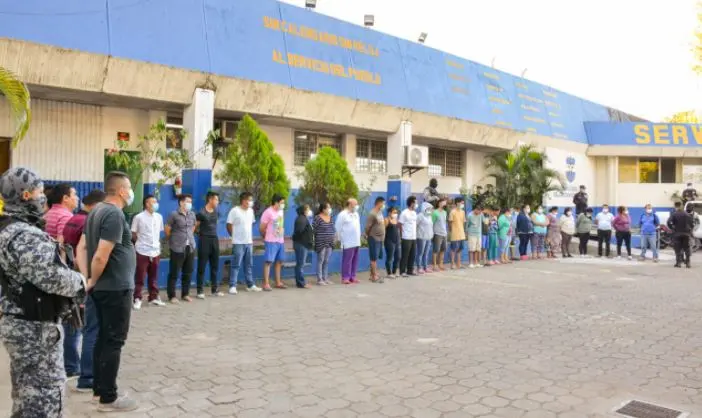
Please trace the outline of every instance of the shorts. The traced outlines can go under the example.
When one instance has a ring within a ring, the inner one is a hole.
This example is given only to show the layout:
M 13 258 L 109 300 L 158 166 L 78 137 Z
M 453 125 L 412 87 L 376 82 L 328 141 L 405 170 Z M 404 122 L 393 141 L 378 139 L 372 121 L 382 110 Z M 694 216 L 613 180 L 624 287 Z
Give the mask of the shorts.
M 264 260 L 266 263 L 283 262 L 284 260 L 284 244 L 276 242 L 264 242 L 265 250 L 264 256 Z
M 380 257 L 382 250 L 383 246 L 383 242 L 370 237 L 368 240 L 368 246 L 370 261 L 377 261 Z
M 481 236 L 470 236 L 468 237 L 468 241 L 469 251 L 472 252 L 478 252 L 482 250 L 482 243 Z
M 451 251 L 463 251 L 464 247 L 464 240 L 460 240 L 458 241 L 451 241 L 450 245 Z
M 482 245 L 481 249 L 487 249 L 489 246 L 489 239 L 487 235 L 483 235 L 482 238 Z
M 447 236 L 435 235 L 434 236 L 432 240 L 432 245 L 433 253 L 435 254 L 441 252 L 445 252 L 447 248 Z

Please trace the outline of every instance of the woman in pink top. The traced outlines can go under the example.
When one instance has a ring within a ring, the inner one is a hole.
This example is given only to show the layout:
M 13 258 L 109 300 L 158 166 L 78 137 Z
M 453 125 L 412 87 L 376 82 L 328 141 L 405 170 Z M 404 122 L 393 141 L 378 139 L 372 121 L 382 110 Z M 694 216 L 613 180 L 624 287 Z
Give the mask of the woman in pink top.
M 629 260 L 632 260 L 631 249 L 631 230 L 630 232 L 631 220 L 627 208 L 621 205 L 618 209 L 618 214 L 614 219 L 612 223 L 615 230 L 615 234 L 617 245 L 617 254 L 618 258 L 621 258 L 621 251 L 622 243 L 625 243 Z

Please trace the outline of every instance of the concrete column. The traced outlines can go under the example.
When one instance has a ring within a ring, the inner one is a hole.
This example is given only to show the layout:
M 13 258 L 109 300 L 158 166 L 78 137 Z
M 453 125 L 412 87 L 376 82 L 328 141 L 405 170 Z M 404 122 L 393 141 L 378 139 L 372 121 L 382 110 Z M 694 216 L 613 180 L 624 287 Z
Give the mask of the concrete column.
M 387 207 L 397 206 L 400 210 L 405 208 L 406 200 L 411 194 L 411 179 L 407 176 L 403 176 L 402 171 L 405 156 L 404 147 L 412 144 L 412 123 L 403 121 L 400 125 L 397 132 L 388 137 L 388 162 L 387 169 L 388 177 L 386 198 L 388 202 Z
M 192 104 L 185 108 L 183 120 L 187 136 L 183 145 L 184 149 L 192 156 L 194 167 L 184 171 L 182 175 L 183 185 L 183 193 L 190 193 L 193 197 L 193 206 L 195 210 L 204 206 L 204 200 L 206 193 L 212 188 L 212 154 L 211 149 L 204 150 L 208 134 L 213 128 L 214 108 L 215 92 L 198 88 L 194 90 Z
M 357 138 L 355 134 L 345 134 L 342 140 L 342 148 L 344 152 L 344 158 L 346 161 L 350 170 L 354 171 L 356 166 L 356 162 Z

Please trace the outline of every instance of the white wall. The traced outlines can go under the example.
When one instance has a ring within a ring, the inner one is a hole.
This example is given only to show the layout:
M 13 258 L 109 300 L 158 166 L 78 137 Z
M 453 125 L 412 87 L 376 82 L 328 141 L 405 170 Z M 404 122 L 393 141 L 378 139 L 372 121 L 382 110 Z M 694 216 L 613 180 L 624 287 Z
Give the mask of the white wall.
M 617 202 L 610 202 L 610 205 L 622 205 L 630 207 L 642 207 L 649 203 L 656 207 L 672 207 L 673 203 L 671 199 L 671 195 L 676 192 L 680 193 L 686 188 L 686 184 L 649 184 L 627 183 L 619 183 L 616 188 L 617 190 Z
M 575 193 L 577 193 L 580 185 L 585 185 L 591 195 L 590 200 L 590 204 L 595 204 L 593 193 L 595 189 L 595 160 L 582 153 L 573 152 L 557 148 L 549 147 L 544 149 L 548 158 L 547 166 L 558 171 L 566 178 L 567 184 L 565 191 L 561 193 L 551 193 L 545 200 L 545 205 L 562 207 L 567 206 L 572 206 L 572 200 Z M 572 163 L 574 164 L 569 164 L 569 158 Z

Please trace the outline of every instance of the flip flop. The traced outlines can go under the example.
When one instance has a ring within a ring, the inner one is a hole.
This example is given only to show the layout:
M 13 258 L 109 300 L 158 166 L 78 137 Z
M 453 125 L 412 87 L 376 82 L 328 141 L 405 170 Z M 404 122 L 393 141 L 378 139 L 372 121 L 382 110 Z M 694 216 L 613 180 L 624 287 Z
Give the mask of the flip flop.
M 285 284 L 281 284 L 279 285 L 275 285 L 275 288 L 278 289 L 287 289 L 287 286 Z

